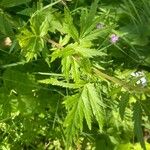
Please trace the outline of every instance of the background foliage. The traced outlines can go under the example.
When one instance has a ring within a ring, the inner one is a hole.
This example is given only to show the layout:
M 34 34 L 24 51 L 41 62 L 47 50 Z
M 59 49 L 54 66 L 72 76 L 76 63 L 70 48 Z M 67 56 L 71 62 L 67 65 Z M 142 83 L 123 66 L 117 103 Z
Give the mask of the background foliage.
M 149 109 L 150 105 L 150 91 L 149 86 L 150 82 L 150 58 L 149 47 L 150 29 L 149 25 L 150 21 L 150 0 L 123 0 L 119 1 L 113 0 L 97 0 L 93 1 L 87 0 L 38 0 L 0 0 L 0 106 L 0 149 L 4 150 L 29 149 L 49 150 L 53 149 L 58 150 L 84 149 L 89 150 L 93 149 L 100 150 L 111 150 L 150 149 L 150 113 Z

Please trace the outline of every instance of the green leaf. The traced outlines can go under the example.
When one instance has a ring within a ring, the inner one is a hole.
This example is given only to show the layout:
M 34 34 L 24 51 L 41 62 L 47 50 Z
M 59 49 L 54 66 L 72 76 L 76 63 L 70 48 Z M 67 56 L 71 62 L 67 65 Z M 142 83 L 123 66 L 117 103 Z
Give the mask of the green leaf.
M 62 58 L 68 57 L 73 54 L 74 54 L 74 49 L 73 51 L 72 46 L 71 48 L 69 44 L 66 48 L 60 49 L 55 49 L 53 53 L 51 55 L 51 62 L 55 61 L 58 57 L 59 58 L 64 57 Z
M 104 120 L 104 114 L 103 110 L 105 107 L 104 103 L 103 103 L 102 99 L 99 98 L 101 97 L 99 97 L 95 87 L 94 88 L 94 84 L 89 83 L 86 85 L 88 98 L 91 106 L 93 115 L 97 118 L 96 119 L 98 122 L 100 130 L 102 131 Z
M 4 83 L 4 87 L 8 89 L 10 92 L 12 89 L 16 90 L 17 93 L 27 94 L 32 93 L 32 90 L 38 85 L 35 82 L 34 76 L 24 73 L 20 71 L 9 69 L 8 69 L 4 72 L 3 77 Z
M 148 118 L 150 122 L 150 111 L 149 110 L 150 106 L 149 99 L 148 99 L 146 100 L 145 100 L 141 102 L 142 104 L 142 108 L 145 113 L 148 117 Z
M 83 116 L 84 118 L 83 112 L 83 108 L 84 110 L 82 102 L 80 98 L 80 95 L 77 94 L 75 95 L 64 102 L 67 108 L 71 108 L 72 109 L 68 112 L 68 113 L 65 120 L 64 125 L 66 128 L 65 132 L 66 138 L 67 144 L 66 142 L 67 147 L 71 146 L 73 141 L 76 139 L 80 131 L 82 131 L 83 127 Z M 71 102 L 72 106 L 72 107 L 70 105 Z M 69 103 L 69 107 L 68 105 Z
M 67 81 L 69 81 L 70 72 L 71 66 L 71 59 L 69 55 L 68 57 L 64 57 L 61 62 L 62 66 L 62 72 L 64 75 Z
M 85 84 L 78 84 L 68 83 L 61 81 L 60 81 L 55 78 L 51 78 L 49 79 L 45 79 L 37 81 L 40 83 L 49 84 L 50 84 L 63 87 L 66 88 L 76 89 L 77 87 L 77 89 L 83 86 Z
M 19 14 L 26 16 L 31 16 L 36 10 L 36 8 L 34 7 L 30 8 L 27 8 L 22 10 L 16 13 Z
M 50 7 L 46 7 L 46 8 L 43 7 L 42 9 L 38 10 L 31 16 L 30 21 L 30 28 L 31 28 L 33 33 L 37 35 L 40 35 L 41 37 L 45 36 L 48 32 L 48 31 L 53 32 L 55 32 L 55 30 L 61 31 L 62 27 L 62 26 L 59 20 L 59 17 L 61 17 L 55 10 Z
M 72 57 L 71 68 L 71 73 L 72 77 L 76 83 L 80 82 L 80 67 L 78 63 L 74 57 Z
M 93 117 L 93 115 L 91 105 L 89 100 L 87 88 L 84 87 L 84 88 L 81 94 L 81 98 L 83 102 L 84 107 L 83 112 L 84 110 L 84 115 L 89 129 L 91 130 L 91 124 L 92 122 L 91 117 Z
M 85 71 L 83 72 L 90 73 L 91 73 L 92 69 L 92 65 L 90 60 L 88 59 L 90 58 L 83 58 L 80 63 L 81 68 Z
M 125 112 L 125 108 L 126 108 L 129 101 L 129 93 L 125 93 L 121 95 L 121 98 L 119 104 L 119 113 L 122 120 L 124 119 Z
M 91 30 L 95 27 L 91 25 L 93 25 L 93 21 L 95 18 L 94 19 L 97 10 L 98 2 L 100 0 L 95 0 L 93 4 L 92 4 L 89 12 L 86 17 L 85 16 L 84 18 L 85 14 L 82 10 L 81 20 L 80 23 L 81 21 L 80 27 L 81 25 L 81 35 L 79 36 L 83 37 L 91 31 Z M 92 29 L 89 29 L 90 28 Z
M 2 0 L 0 3 L 0 7 L 12 7 L 16 6 L 30 2 L 32 0 Z
M 69 10 L 67 9 L 64 10 L 65 17 L 63 25 L 63 29 L 64 33 L 66 33 L 76 41 L 78 42 L 79 40 L 79 34 L 76 28 L 73 23 L 73 19 L 71 15 Z
M 107 55 L 103 52 L 99 51 L 95 49 L 86 48 L 78 46 L 75 50 L 76 52 L 80 54 L 84 57 L 89 58 L 91 58 L 95 56 L 105 56 Z
M 1 33 L 5 35 L 10 36 L 14 34 L 13 29 L 17 27 L 15 26 L 17 26 L 15 22 L 12 18 L 11 16 L 6 13 L 4 13 L 1 9 L 0 11 L 0 33 Z
M 70 38 L 70 36 L 69 35 L 65 35 L 64 39 L 63 37 L 63 40 L 61 36 L 59 41 L 60 45 L 64 46 L 65 45 L 69 42 Z
M 77 100 L 79 97 L 79 93 L 77 93 L 77 94 L 69 96 L 66 96 L 64 100 L 63 105 L 64 103 L 68 111 L 72 109 L 72 107 L 76 102 L 77 104 Z
M 141 105 L 139 101 L 135 101 L 137 102 L 135 103 L 133 109 L 133 113 L 134 127 L 135 134 L 137 138 L 140 143 L 142 148 L 145 150 L 146 150 L 145 143 L 143 137 L 143 133 L 141 125 L 142 123 L 142 112 Z
M 103 111 L 104 105 L 102 101 L 99 97 L 97 92 L 94 86 L 94 84 L 89 83 L 84 85 L 82 92 L 69 97 L 67 97 L 67 98 L 64 102 L 65 105 L 68 110 L 68 111 L 64 124 L 65 128 L 66 127 L 65 131 L 66 133 L 67 143 L 71 144 L 74 140 L 79 134 L 79 132 L 82 132 L 83 128 L 83 119 L 85 118 L 86 121 L 89 128 L 90 130 L 91 128 L 92 118 L 95 117 L 98 122 L 100 129 L 101 130 L 102 130 L 103 124 L 103 119 L 104 115 Z
M 48 17 L 47 16 L 40 26 L 40 36 L 42 37 L 46 35 L 48 31 L 50 26 L 50 22 L 48 21 L 50 21 Z
M 23 31 L 22 29 L 20 36 L 19 34 L 17 38 L 19 42 L 20 47 L 21 45 L 22 51 L 22 52 L 25 56 L 28 62 L 29 61 L 33 59 L 33 58 L 37 58 L 38 55 L 40 55 L 40 53 L 44 48 L 44 40 L 41 38 L 37 36 L 33 33 L 30 31 L 26 29 L 24 29 Z
M 46 49 L 44 40 L 46 35 L 47 35 L 48 31 L 54 32 L 56 28 L 55 29 L 55 25 L 58 23 L 59 25 L 59 21 L 56 21 L 55 17 L 54 17 L 52 8 L 49 7 L 45 9 L 38 10 L 31 16 L 30 21 L 30 28 L 28 29 L 24 27 L 18 37 L 19 43 L 25 56 L 27 59 L 27 61 L 34 59 L 32 58 L 37 58 L 38 54 L 39 56 L 42 51 L 42 54 L 47 62 L 49 61 L 47 53 L 48 53 L 47 49 Z
M 46 34 L 50 28 L 50 22 L 52 22 L 53 17 L 52 12 L 53 12 L 51 8 L 47 9 L 42 11 L 38 10 L 37 9 L 36 14 L 33 14 L 30 19 L 30 28 L 31 28 L 33 33 L 37 35 L 40 35 L 41 37 L 45 35 L 46 35 Z
M 96 29 L 90 32 L 90 33 L 83 37 L 82 38 L 81 40 L 86 42 L 95 40 L 96 39 L 99 37 L 106 37 L 104 36 L 110 32 L 110 28 L 105 28 L 103 29 Z M 111 28 L 112 28 L 112 27 L 111 26 Z

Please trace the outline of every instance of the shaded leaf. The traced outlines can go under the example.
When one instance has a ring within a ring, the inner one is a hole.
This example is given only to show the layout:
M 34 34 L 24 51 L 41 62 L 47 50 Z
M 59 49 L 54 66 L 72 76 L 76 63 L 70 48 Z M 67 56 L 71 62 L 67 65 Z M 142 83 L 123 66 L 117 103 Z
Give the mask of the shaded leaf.
M 17 6 L 23 4 L 24 4 L 31 1 L 32 0 L 2 0 L 0 4 L 1 7 L 12 7 Z
M 140 101 L 136 101 L 135 105 L 134 103 L 133 113 L 134 127 L 135 134 L 143 149 L 146 150 L 145 143 L 143 137 L 143 133 L 141 125 L 142 123 L 142 113 L 141 104 L 138 102 Z
M 126 108 L 129 101 L 129 93 L 125 93 L 121 95 L 121 98 L 119 104 L 119 113 L 122 120 L 124 119 L 125 111 Z

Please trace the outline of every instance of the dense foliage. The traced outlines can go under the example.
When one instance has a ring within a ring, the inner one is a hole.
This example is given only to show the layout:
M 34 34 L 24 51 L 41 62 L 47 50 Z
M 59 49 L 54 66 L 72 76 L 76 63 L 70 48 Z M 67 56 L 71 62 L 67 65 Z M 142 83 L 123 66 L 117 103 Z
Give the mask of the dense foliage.
M 150 0 L 123 0 L 119 1 L 115 0 L 55 0 L 0 0 L 0 101 L 0 149 L 5 150 L 31 150 L 49 150 L 53 149 L 58 150 L 64 149 L 69 150 L 73 149 L 100 150 L 113 150 L 150 149 L 150 82 L 150 40 Z

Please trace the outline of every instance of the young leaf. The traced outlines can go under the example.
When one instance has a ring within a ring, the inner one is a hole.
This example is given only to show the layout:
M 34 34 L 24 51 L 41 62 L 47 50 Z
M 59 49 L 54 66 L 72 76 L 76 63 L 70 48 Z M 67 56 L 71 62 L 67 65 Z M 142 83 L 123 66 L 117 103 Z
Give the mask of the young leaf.
M 18 35 L 19 46 L 20 45 L 22 49 L 22 52 L 25 56 L 28 62 L 29 61 L 33 59 L 33 58 L 37 58 L 37 57 L 44 48 L 44 40 L 41 38 L 37 36 L 32 32 L 26 29 L 22 30 L 20 35 Z
M 71 15 L 69 10 L 67 9 L 64 10 L 65 17 L 63 27 L 63 31 L 66 33 L 76 41 L 78 42 L 79 40 L 79 34 L 76 28 L 73 23 L 73 19 Z
M 60 45 L 64 46 L 69 42 L 70 38 L 70 36 L 69 35 L 65 35 L 65 36 L 62 40 L 62 36 L 59 41 Z

